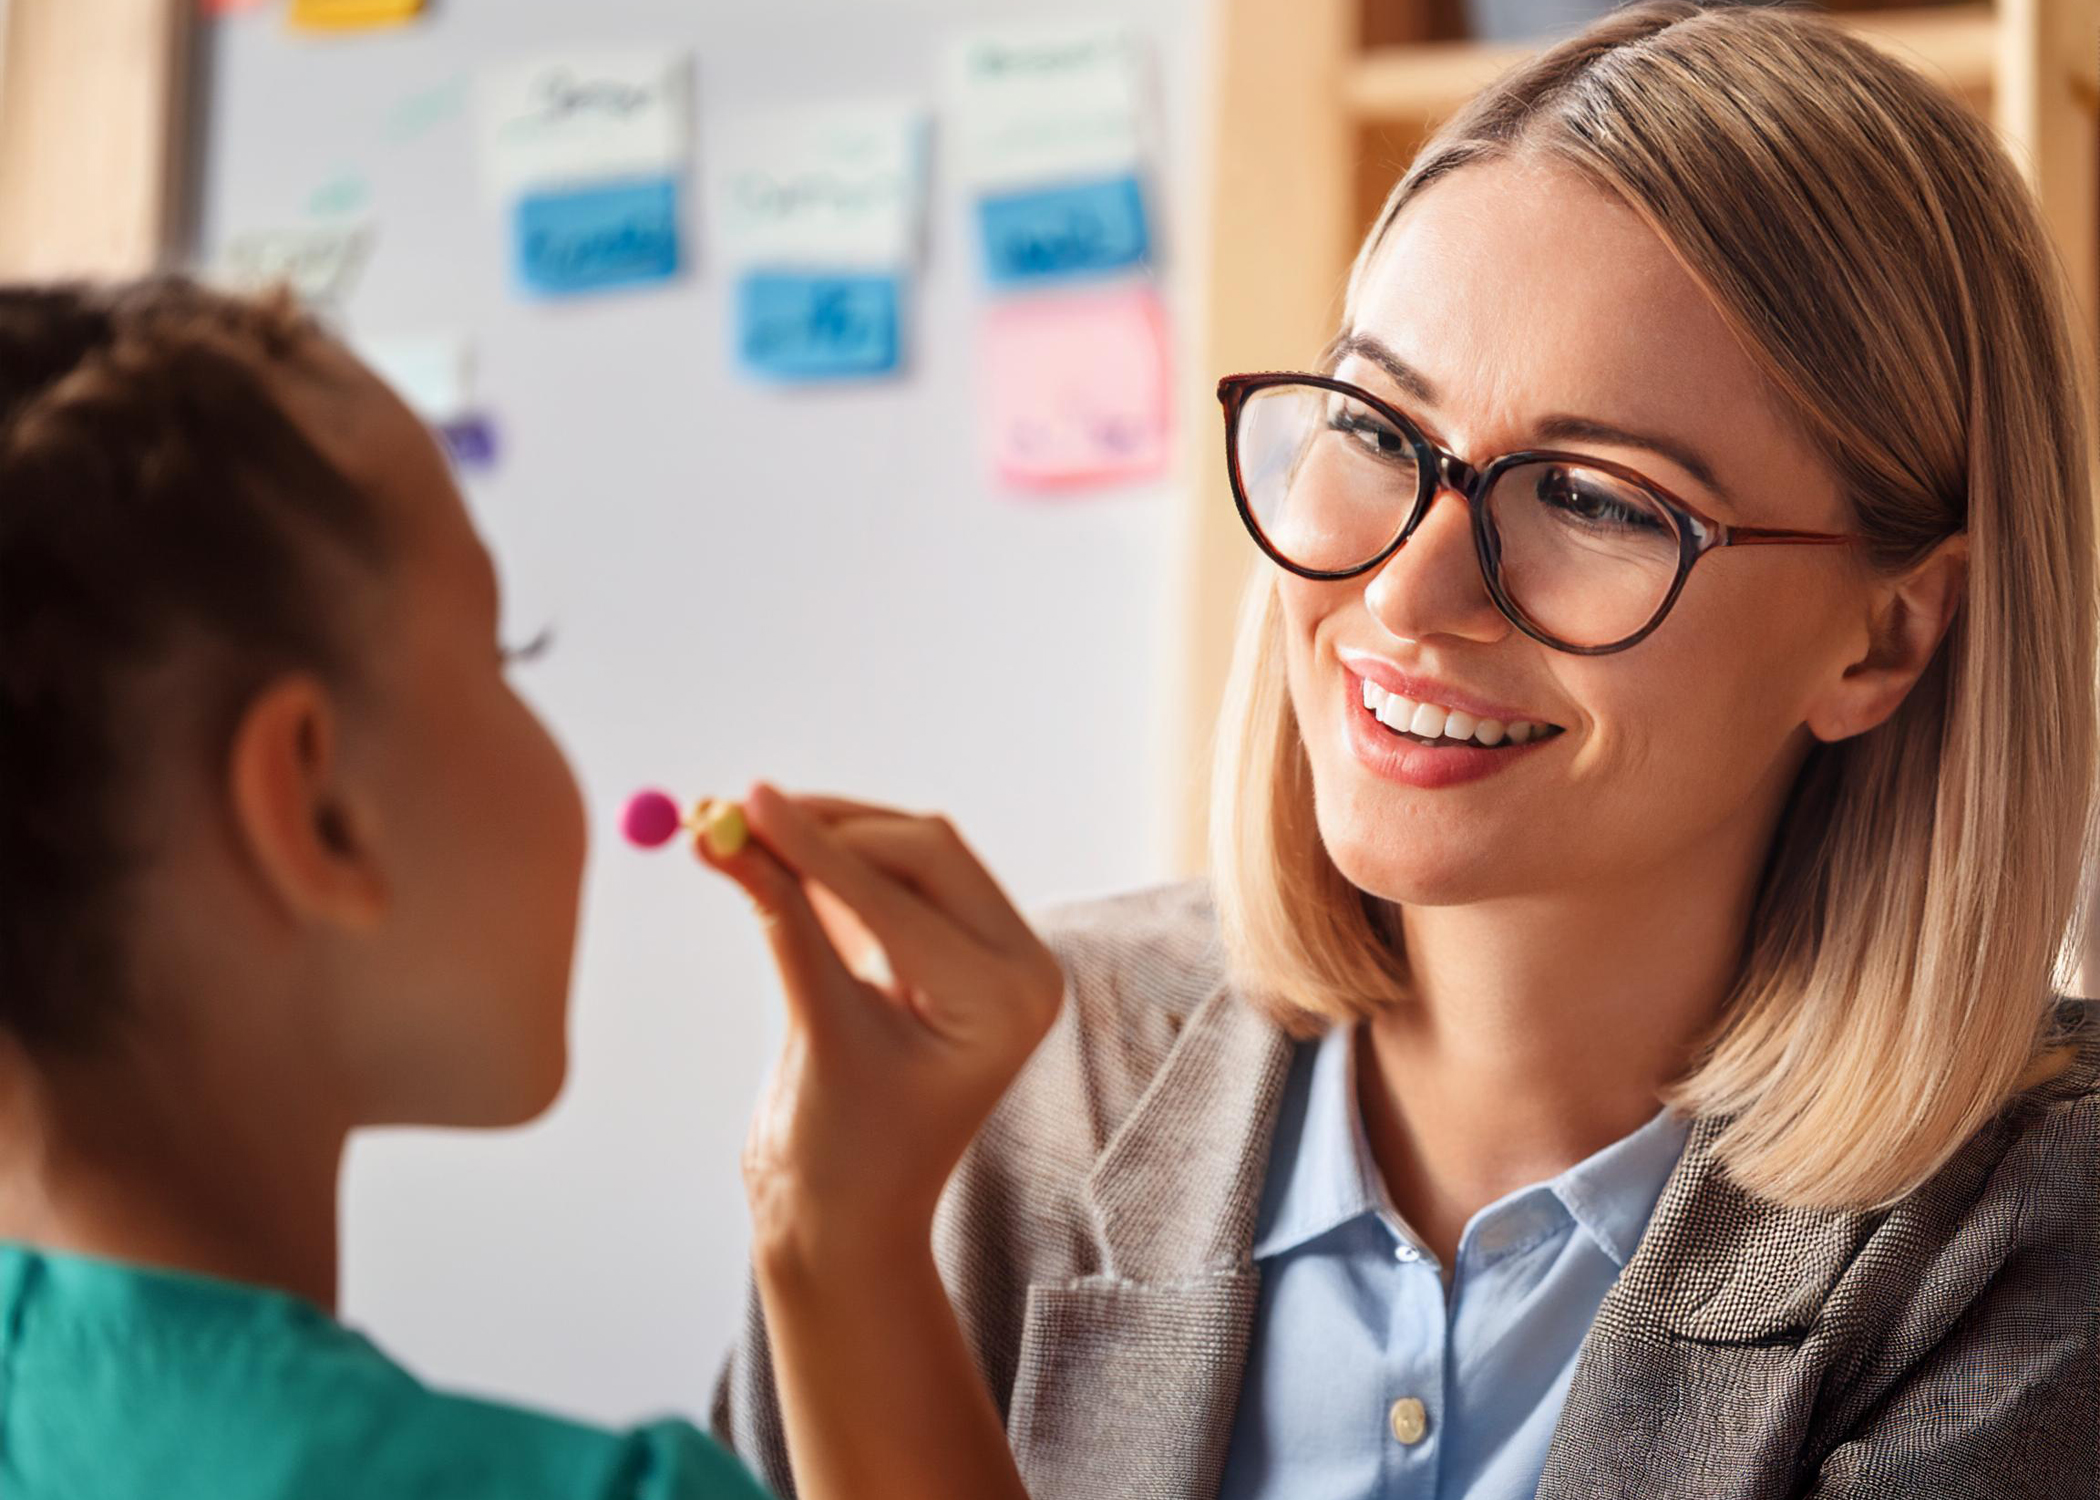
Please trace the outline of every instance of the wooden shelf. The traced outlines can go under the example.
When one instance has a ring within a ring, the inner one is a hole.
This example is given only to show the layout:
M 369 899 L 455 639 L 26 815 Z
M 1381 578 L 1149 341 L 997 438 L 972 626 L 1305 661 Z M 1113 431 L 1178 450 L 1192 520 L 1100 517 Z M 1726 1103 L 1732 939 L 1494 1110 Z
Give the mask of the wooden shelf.
M 1538 50 L 1537 44 L 1445 41 L 1376 48 L 1360 55 L 1343 75 L 1344 106 L 1357 121 L 1368 124 L 1422 124 L 1443 119 L 1510 66 Z M 1832 21 L 1944 77 L 1954 90 L 1977 99 L 1989 96 L 1996 61 L 1998 34 L 1992 7 L 1985 3 L 1875 11 L 1833 12 Z

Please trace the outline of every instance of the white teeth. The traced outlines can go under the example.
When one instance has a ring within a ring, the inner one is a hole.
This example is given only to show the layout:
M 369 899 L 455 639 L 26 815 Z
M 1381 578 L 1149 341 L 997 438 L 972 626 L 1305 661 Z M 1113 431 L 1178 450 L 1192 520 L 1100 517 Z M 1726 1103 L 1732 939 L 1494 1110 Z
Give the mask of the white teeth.
M 1427 703 L 1418 703 L 1396 693 L 1390 693 L 1368 679 L 1363 680 L 1364 708 L 1389 729 L 1429 739 L 1472 740 L 1488 748 L 1504 742 L 1520 745 L 1549 733 L 1552 726 L 1530 721 L 1514 721 L 1507 724 L 1492 718 L 1477 718 L 1470 714 Z

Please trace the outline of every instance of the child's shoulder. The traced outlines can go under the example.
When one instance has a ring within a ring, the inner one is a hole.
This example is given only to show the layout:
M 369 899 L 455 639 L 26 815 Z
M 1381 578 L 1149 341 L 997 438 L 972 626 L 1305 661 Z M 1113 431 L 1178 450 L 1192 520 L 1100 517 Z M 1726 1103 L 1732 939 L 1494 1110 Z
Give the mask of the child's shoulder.
M 87 1494 L 123 1500 L 368 1500 L 412 1494 L 440 1500 L 501 1494 L 523 1500 L 754 1500 L 762 1494 L 734 1460 L 688 1423 L 665 1420 L 620 1433 L 501 1403 L 431 1390 L 362 1336 L 307 1301 L 278 1292 L 148 1267 L 0 1244 L 0 1353 L 12 1377 L 0 1383 L 0 1423 L 10 1434 L 4 1464 L 9 1500 L 69 1500 Z

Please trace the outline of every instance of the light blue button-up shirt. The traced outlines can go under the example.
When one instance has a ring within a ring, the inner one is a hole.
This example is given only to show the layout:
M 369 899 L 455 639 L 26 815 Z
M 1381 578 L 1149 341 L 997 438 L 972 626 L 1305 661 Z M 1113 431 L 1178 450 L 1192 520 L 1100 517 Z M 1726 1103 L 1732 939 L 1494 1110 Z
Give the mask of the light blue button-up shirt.
M 1355 1027 L 1342 1026 L 1298 1050 L 1280 1110 L 1252 1253 L 1261 1268 L 1260 1302 L 1225 1470 L 1220 1500 L 1509 1500 L 1533 1496 L 1584 1337 L 1606 1292 L 1635 1248 L 1688 1133 L 1688 1123 L 1670 1110 L 1548 1181 L 1513 1191 L 1474 1214 L 1463 1229 L 1448 1295 L 1438 1265 L 1394 1211 L 1368 1147 L 1354 1088 Z

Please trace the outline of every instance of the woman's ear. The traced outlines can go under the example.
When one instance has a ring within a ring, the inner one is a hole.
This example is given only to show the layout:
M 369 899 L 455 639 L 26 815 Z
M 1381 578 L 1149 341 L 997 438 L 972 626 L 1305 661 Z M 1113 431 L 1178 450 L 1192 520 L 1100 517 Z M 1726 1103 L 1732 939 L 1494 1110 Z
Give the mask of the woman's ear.
M 365 931 L 384 917 L 387 888 L 365 818 L 344 779 L 340 755 L 338 711 L 324 684 L 309 674 L 291 674 L 272 681 L 251 700 L 233 735 L 228 769 L 232 807 L 239 837 L 272 895 L 294 919 Z
M 1871 598 L 1867 652 L 1848 666 L 1808 717 L 1807 726 L 1821 741 L 1837 741 L 1868 731 L 1889 718 L 1933 658 L 1963 598 L 1968 562 L 1968 537 L 1962 532 L 1941 541 L 1926 557 L 1900 577 L 1877 585 Z

